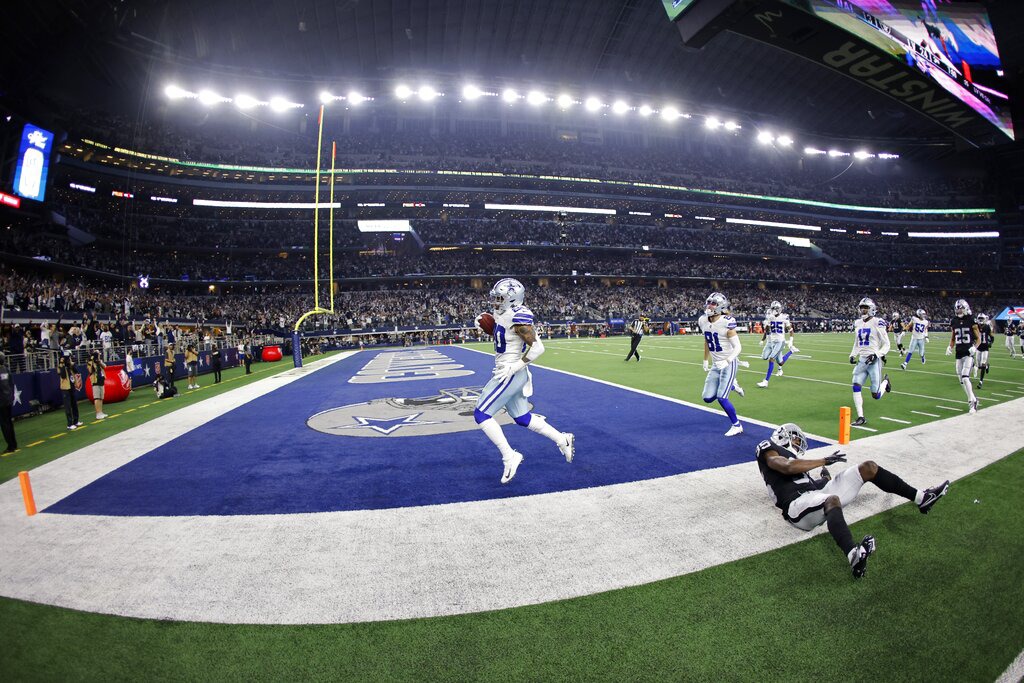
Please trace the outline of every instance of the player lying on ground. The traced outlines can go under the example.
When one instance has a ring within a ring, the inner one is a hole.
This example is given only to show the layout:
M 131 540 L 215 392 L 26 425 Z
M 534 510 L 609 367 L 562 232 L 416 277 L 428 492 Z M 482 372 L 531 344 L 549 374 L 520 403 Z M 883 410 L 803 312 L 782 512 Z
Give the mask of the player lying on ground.
M 949 481 L 922 491 L 913 488 L 896 475 L 870 461 L 846 469 L 833 477 L 823 468 L 821 480 L 810 477 L 811 470 L 846 461 L 846 456 L 838 451 L 822 459 L 801 459 L 806 451 L 807 439 L 797 424 L 787 423 L 778 427 L 768 440 L 758 444 L 756 459 L 770 496 L 787 522 L 804 531 L 809 531 L 825 523 L 832 537 L 849 561 L 855 579 L 865 576 L 868 557 L 876 548 L 875 538 L 866 535 L 859 544 L 855 543 L 843 513 L 843 508 L 854 500 L 864 483 L 870 481 L 881 490 L 898 495 L 915 502 L 922 513 L 927 514 L 938 499 L 945 495 L 949 487 Z

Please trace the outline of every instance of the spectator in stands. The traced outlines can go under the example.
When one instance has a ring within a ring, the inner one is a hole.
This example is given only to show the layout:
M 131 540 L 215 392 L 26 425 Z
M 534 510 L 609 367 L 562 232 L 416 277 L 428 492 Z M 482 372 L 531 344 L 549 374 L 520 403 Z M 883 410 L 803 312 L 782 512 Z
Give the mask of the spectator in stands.
M 7 363 L 5 354 L 0 351 L 0 429 L 8 447 L 3 453 L 8 454 L 14 452 L 18 449 L 12 416 L 12 408 L 15 396 L 15 390 L 14 377 Z
M 87 365 L 89 380 L 92 386 L 93 398 L 96 415 L 96 420 L 104 420 L 107 416 L 103 411 L 104 388 L 106 379 L 106 365 L 103 361 L 99 350 L 93 350 L 90 354 L 90 358 Z
M 73 431 L 83 424 L 79 419 L 79 415 L 75 384 L 76 373 L 70 350 L 64 350 L 61 355 L 58 368 L 59 379 L 64 408 L 67 420 L 67 429 Z

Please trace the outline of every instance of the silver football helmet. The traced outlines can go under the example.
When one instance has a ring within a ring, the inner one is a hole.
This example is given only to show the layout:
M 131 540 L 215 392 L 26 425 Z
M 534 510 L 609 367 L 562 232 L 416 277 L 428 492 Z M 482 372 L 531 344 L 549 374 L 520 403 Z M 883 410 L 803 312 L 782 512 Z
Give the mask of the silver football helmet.
M 807 439 L 799 426 L 794 423 L 784 423 L 775 429 L 770 437 L 770 441 L 774 444 L 790 450 L 799 457 L 803 456 L 806 452 L 807 446 Z
M 782 304 L 778 301 L 773 301 L 770 306 L 769 310 L 776 315 L 778 315 L 782 313 L 783 308 Z
M 865 320 L 875 315 L 876 315 L 877 309 L 875 302 L 871 298 L 865 297 L 859 301 L 858 307 Z M 863 311 L 867 307 L 867 312 Z
M 707 297 L 705 305 L 705 314 L 709 317 L 726 313 L 730 308 L 730 304 L 728 298 L 723 294 L 719 292 L 714 292 Z
M 519 306 L 523 305 L 525 297 L 525 287 L 517 280 L 510 278 L 504 278 L 496 283 L 492 288 L 489 295 L 491 304 L 495 312 L 500 315 L 504 313 L 514 306 Z
M 917 317 L 923 320 L 924 320 L 926 316 L 926 312 L 923 308 L 919 308 L 916 312 Z
M 980 325 L 986 325 L 989 321 L 989 316 L 984 313 L 978 313 L 975 319 L 975 322 Z
M 967 301 L 963 299 L 958 299 L 954 305 L 954 311 L 957 316 L 971 315 L 971 309 Z
M 894 311 L 891 316 L 892 320 L 899 320 L 900 318 L 900 313 L 896 311 Z

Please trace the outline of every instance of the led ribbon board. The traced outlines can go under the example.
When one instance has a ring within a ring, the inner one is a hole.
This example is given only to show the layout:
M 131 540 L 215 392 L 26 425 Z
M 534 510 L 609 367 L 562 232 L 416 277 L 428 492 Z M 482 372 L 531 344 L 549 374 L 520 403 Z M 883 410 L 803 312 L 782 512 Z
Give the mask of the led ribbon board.
M 48 169 L 53 143 L 53 133 L 31 124 L 27 124 L 23 127 L 17 161 L 14 184 L 14 192 L 24 198 L 36 201 L 43 201 L 45 197 Z

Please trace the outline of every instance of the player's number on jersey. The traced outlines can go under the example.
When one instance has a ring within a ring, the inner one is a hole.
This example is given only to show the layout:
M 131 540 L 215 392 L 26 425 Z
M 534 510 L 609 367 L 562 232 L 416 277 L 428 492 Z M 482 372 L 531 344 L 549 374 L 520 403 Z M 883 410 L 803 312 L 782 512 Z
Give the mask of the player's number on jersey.
M 774 322 L 774 321 L 770 323 L 770 330 L 772 334 L 784 334 L 784 327 L 783 323 L 779 322 Z
M 918 333 L 923 333 L 924 331 L 924 325 L 922 324 L 915 324 L 914 327 L 914 331 Z
M 704 333 L 707 345 L 710 351 L 717 352 L 721 352 L 722 350 L 717 333 L 708 331 Z
M 506 337 L 505 335 L 506 331 L 504 327 L 500 325 L 496 325 L 494 331 L 494 340 L 495 352 L 499 354 L 506 352 Z
M 868 346 L 870 342 L 870 336 L 871 332 L 870 328 L 862 328 L 857 330 L 857 338 L 859 346 Z
M 973 343 L 971 332 L 969 328 L 962 327 L 954 329 L 954 338 L 956 344 L 969 344 Z

